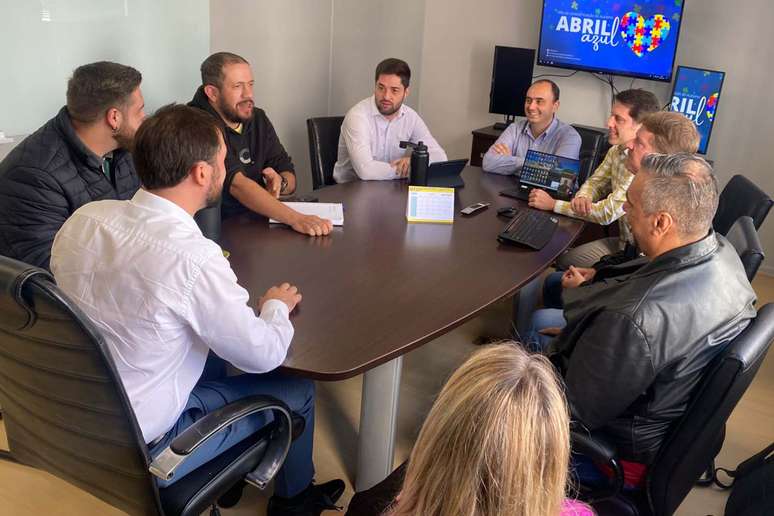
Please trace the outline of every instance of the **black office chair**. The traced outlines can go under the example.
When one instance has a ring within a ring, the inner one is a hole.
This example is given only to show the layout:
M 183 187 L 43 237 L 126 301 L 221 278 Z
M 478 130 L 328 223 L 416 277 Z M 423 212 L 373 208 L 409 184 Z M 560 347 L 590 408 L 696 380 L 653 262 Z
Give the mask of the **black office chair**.
M 11 459 L 44 470 L 71 483 L 129 514 L 198 515 L 231 489 L 232 496 L 243 480 L 258 486 L 265 486 L 283 463 L 292 438 L 291 412 L 282 402 L 268 397 L 255 396 L 232 403 L 206 416 L 172 441 L 169 448 L 152 461 L 110 354 L 97 328 L 56 286 L 46 271 L 6 257 L 0 257 L 0 396 Z M 151 473 L 165 477 L 199 445 L 218 430 L 248 415 L 271 410 L 275 417 L 273 423 L 168 487 L 159 489 Z
M 333 169 L 337 160 L 340 131 L 344 119 L 342 115 L 332 117 L 320 117 L 307 119 L 310 159 L 312 173 L 313 189 L 317 190 L 325 186 L 337 184 L 333 178 Z
M 221 222 L 222 218 L 221 213 L 221 201 L 219 201 L 215 204 L 201 209 L 195 214 L 194 219 L 205 237 L 217 242 L 219 241 L 221 233 Z
M 733 224 L 742 216 L 751 216 L 756 230 L 760 228 L 774 202 L 769 196 L 750 180 L 741 175 L 734 175 L 722 191 L 719 198 L 719 205 L 712 223 L 715 231 L 725 236 Z
M 761 264 L 765 257 L 759 237 L 752 218 L 748 216 L 741 216 L 733 225 L 726 236 L 728 240 L 735 248 L 743 264 L 748 280 L 752 282 Z
M 722 447 L 726 421 L 755 376 L 774 338 L 774 304 L 767 304 L 758 312 L 757 316 L 742 333 L 733 340 L 709 365 L 691 400 L 685 415 L 674 424 L 656 459 L 648 470 L 645 489 L 635 493 L 622 493 L 623 473 L 616 456 L 615 448 L 601 431 L 591 435 L 578 431 L 572 432 L 573 450 L 602 463 L 606 463 L 613 469 L 614 477 L 608 486 L 596 489 L 581 487 L 581 498 L 590 502 L 601 516 L 609 514 L 638 516 L 651 515 L 659 516 L 673 514 L 695 483 L 706 470 Z
M 594 171 L 604 158 L 604 154 L 602 150 L 607 141 L 607 132 L 597 128 L 576 124 L 572 124 L 581 137 L 582 142 L 579 157 L 581 164 L 578 181 L 580 186 Z

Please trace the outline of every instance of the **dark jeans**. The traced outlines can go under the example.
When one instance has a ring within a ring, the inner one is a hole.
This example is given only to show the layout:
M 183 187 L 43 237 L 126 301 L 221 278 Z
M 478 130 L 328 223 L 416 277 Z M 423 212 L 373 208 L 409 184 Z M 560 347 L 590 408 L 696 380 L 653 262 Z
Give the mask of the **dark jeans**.
M 312 481 L 314 470 L 312 459 L 314 420 L 314 383 L 310 380 L 287 376 L 277 371 L 264 374 L 249 374 L 211 379 L 202 378 L 190 394 L 186 407 L 171 430 L 167 432 L 161 440 L 150 448 L 150 454 L 154 457 L 164 450 L 176 436 L 205 415 L 231 402 L 253 395 L 265 395 L 272 396 L 285 402 L 293 412 L 304 418 L 306 425 L 303 434 L 293 442 L 283 466 L 275 478 L 275 494 L 282 497 L 292 497 L 304 490 Z M 157 479 L 159 487 L 166 487 L 254 433 L 271 421 L 269 415 L 255 414 L 239 421 L 215 435 L 202 445 L 176 470 L 173 478 L 168 481 Z M 208 372 L 212 364 L 208 361 Z

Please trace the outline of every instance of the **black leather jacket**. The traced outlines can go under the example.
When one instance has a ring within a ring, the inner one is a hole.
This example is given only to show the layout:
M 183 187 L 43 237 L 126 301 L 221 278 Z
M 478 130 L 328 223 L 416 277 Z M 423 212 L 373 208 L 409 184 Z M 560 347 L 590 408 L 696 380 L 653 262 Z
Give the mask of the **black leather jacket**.
M 628 274 L 609 277 L 564 293 L 566 326 L 551 347 L 552 358 L 562 371 L 573 416 L 591 430 L 602 429 L 616 444 L 621 458 L 646 464 L 652 462 L 671 424 L 682 416 L 705 367 L 728 341 L 740 333 L 755 315 L 755 296 L 734 248 L 722 237 L 710 232 L 708 236 L 697 242 L 665 253 Z

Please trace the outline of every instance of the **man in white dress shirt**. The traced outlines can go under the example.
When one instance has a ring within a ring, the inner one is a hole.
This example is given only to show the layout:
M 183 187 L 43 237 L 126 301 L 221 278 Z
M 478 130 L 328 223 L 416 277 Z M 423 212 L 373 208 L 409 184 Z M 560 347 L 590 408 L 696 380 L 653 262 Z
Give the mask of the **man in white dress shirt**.
M 296 287 L 286 283 L 269 289 L 255 304 L 259 317 L 248 303 L 249 293 L 240 286 L 219 245 L 203 236 L 192 216 L 201 208 L 219 202 L 225 177 L 226 145 L 216 119 L 200 109 L 184 106 L 167 106 L 145 121 L 137 133 L 132 158 L 143 186 L 130 201 L 107 200 L 90 203 L 75 211 L 56 235 L 52 250 L 51 268 L 58 284 L 101 329 L 152 457 L 166 449 L 173 438 L 203 416 L 233 401 L 259 393 L 281 399 L 306 421 L 305 431 L 293 444 L 275 482 L 275 494 L 269 502 L 269 514 L 319 514 L 323 500 L 336 500 L 345 486 L 340 480 L 313 486 L 312 448 L 314 421 L 314 382 L 273 372 L 285 359 L 294 331 L 288 315 L 302 299 Z M 169 485 L 261 428 L 267 421 L 260 415 L 244 418 L 205 443 L 175 471 L 175 477 L 159 485 Z M 201 377 L 210 350 L 248 374 L 212 379 Z
M 334 167 L 333 177 L 339 184 L 357 179 L 368 180 L 387 180 L 407 178 L 410 171 L 410 149 L 399 148 L 400 141 L 423 142 L 428 148 L 430 162 L 446 161 L 448 158 L 423 121 L 413 109 L 402 104 L 408 95 L 411 73 L 407 62 L 394 58 L 387 58 L 376 67 L 374 95 L 361 101 L 349 110 L 342 124 L 338 148 L 338 159 Z

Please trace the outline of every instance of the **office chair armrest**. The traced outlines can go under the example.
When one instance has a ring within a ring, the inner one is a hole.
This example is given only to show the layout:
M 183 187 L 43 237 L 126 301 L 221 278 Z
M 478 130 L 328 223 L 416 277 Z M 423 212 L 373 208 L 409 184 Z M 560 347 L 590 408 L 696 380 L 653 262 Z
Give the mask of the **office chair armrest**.
M 603 437 L 599 435 L 592 435 L 587 431 L 573 429 L 571 433 L 571 445 L 573 453 L 578 453 L 588 457 L 598 462 L 607 463 L 616 459 L 616 448 Z
M 288 441 L 282 456 L 283 461 L 290 444 L 294 419 L 290 410 L 286 404 L 275 398 L 268 396 L 250 396 L 228 404 L 198 420 L 175 438 L 152 462 L 149 467 L 149 471 L 154 475 L 164 480 L 171 479 L 175 471 L 196 449 L 219 431 L 244 418 L 257 413 L 268 411 L 272 411 L 284 422 L 287 429 Z
M 624 476 L 623 469 L 617 457 L 617 452 L 614 445 L 598 434 L 592 435 L 589 431 L 574 428 L 571 432 L 571 447 L 573 453 L 582 455 L 599 464 L 606 464 L 612 471 L 613 476 L 606 486 L 598 487 L 581 486 L 582 500 L 592 503 L 616 496 L 624 487 Z

